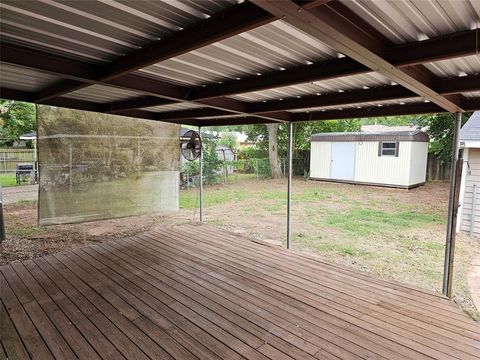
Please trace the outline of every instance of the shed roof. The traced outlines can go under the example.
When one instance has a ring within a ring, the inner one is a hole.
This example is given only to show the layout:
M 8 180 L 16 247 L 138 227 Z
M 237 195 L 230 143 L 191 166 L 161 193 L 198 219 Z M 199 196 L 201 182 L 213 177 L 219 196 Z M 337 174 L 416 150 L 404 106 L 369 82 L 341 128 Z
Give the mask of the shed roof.
M 480 111 L 475 111 L 472 115 L 468 120 L 463 126 L 460 131 L 460 141 L 480 141 Z
M 475 0 L 433 2 L 420 0 L 383 1 L 361 0 L 272 1 L 202 0 L 116 2 L 91 0 L 73 2 L 4 0 L 0 4 L 0 96 L 5 98 L 136 117 L 202 126 L 211 125 L 299 121 L 472 110 L 480 110 L 480 67 L 478 27 L 480 22 L 480 3 Z
M 427 134 L 420 130 L 394 130 L 392 131 L 368 132 L 348 132 L 326 133 L 313 134 L 311 137 L 311 142 L 331 142 L 335 141 L 346 142 L 369 141 L 404 141 L 425 142 L 429 142 L 429 138 Z

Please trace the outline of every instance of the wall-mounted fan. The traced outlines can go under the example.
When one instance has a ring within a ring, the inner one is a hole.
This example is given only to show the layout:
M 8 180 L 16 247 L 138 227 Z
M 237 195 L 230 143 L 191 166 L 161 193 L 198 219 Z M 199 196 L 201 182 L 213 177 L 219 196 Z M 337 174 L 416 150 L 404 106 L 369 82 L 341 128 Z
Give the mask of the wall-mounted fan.
M 202 144 L 200 136 L 198 132 L 191 130 L 189 130 L 181 137 L 180 142 L 181 152 L 185 159 L 192 161 L 198 158 L 201 154 Z

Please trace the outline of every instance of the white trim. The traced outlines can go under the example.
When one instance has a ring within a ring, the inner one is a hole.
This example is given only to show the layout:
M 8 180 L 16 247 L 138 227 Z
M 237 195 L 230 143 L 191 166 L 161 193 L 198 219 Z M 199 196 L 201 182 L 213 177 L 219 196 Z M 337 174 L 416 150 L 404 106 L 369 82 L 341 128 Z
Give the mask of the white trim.
M 456 232 L 457 233 L 459 233 L 461 228 L 462 219 L 463 211 L 463 204 L 465 192 L 466 180 L 468 168 L 469 152 L 469 147 L 464 148 L 463 158 L 462 175 L 461 179 L 459 199 L 459 206 L 457 215 Z
M 468 141 L 461 140 L 461 146 L 465 148 L 480 148 L 480 141 L 472 141 L 466 140 Z

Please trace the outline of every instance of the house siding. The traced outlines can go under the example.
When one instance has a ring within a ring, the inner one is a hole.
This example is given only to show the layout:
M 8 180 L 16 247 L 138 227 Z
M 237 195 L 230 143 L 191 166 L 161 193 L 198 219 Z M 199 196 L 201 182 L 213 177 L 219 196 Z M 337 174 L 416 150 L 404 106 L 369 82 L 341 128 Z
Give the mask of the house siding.
M 469 169 L 464 173 L 465 179 L 465 184 L 461 209 L 462 216 L 460 229 L 469 233 L 472 219 L 473 188 L 473 184 L 477 184 L 477 189 L 476 206 L 474 220 L 474 234 L 478 236 L 480 233 L 480 149 L 469 149 L 468 160 Z

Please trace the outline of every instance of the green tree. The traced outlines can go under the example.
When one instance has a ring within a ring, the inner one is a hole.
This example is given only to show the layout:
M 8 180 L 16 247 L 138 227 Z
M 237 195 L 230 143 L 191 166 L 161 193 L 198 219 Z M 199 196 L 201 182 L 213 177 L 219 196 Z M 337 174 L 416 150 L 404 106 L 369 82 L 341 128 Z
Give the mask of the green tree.
M 4 144 L 10 146 L 23 134 L 35 131 L 36 116 L 34 104 L 16 101 L 0 99 L 0 137 L 4 139 Z
M 294 123 L 294 149 L 306 150 L 310 149 L 310 137 L 312 134 L 324 132 L 347 132 L 360 131 L 360 121 L 356 119 L 351 120 L 332 120 L 322 121 L 302 122 Z M 244 132 L 250 141 L 256 141 L 256 147 L 261 151 L 266 152 L 268 149 L 268 136 L 267 127 L 264 125 L 246 125 L 238 127 L 238 130 Z M 280 157 L 284 157 L 287 155 L 288 137 L 288 124 L 280 124 L 278 131 L 278 149 Z
M 236 149 L 237 147 L 237 138 L 235 133 L 233 132 L 221 132 L 220 135 L 221 135 L 220 144 L 229 148 L 230 149 Z
M 269 132 L 269 127 L 265 125 L 246 125 L 237 127 L 237 130 L 245 133 L 250 141 L 254 141 L 259 153 L 263 153 L 269 156 L 270 164 L 278 162 L 278 158 L 286 158 L 288 151 L 288 124 L 276 124 L 275 127 L 270 126 L 270 135 Z M 294 149 L 305 150 L 310 149 L 310 135 L 322 132 L 335 132 L 360 131 L 360 121 L 355 119 L 353 120 L 333 120 L 323 121 L 301 122 L 294 124 Z M 273 178 L 278 176 L 279 168 L 274 168 L 270 165 L 270 170 Z M 277 141 L 273 144 L 268 139 L 274 136 Z M 269 148 L 272 144 L 276 149 Z
M 453 139 L 453 135 L 455 120 L 455 115 L 451 113 L 443 113 L 439 114 L 423 115 L 421 121 L 421 125 L 426 126 L 427 132 L 431 139 L 429 152 L 434 154 L 444 163 L 448 164 L 451 162 Z M 462 127 L 472 114 L 473 113 L 462 113 Z

